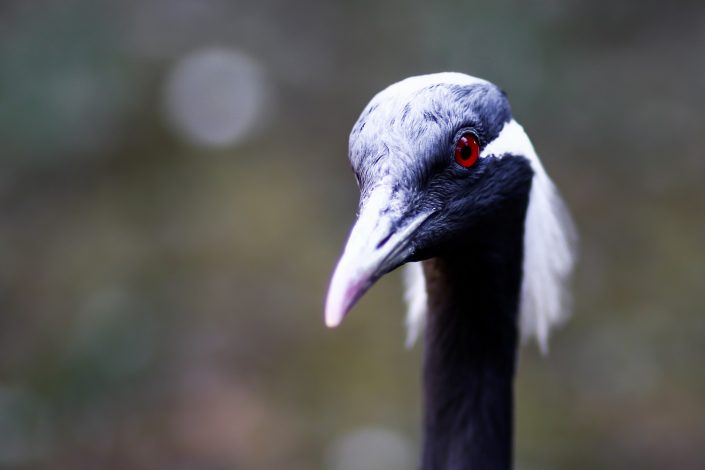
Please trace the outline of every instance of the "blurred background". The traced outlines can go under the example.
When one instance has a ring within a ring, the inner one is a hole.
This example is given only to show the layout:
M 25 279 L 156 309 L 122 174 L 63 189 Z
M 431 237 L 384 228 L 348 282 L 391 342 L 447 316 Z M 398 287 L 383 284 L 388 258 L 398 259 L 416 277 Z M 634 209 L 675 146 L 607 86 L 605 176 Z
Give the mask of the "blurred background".
M 22 469 L 133 468 L 292 470 L 412 469 L 419 451 L 421 346 L 405 350 L 400 280 L 395 272 L 369 292 L 340 330 L 325 330 L 321 308 L 329 276 L 354 218 L 358 192 L 346 158 L 348 131 L 367 101 L 384 86 L 410 75 L 453 69 L 490 79 L 508 92 L 515 110 L 572 210 L 582 237 L 574 318 L 552 338 L 550 355 L 542 357 L 533 343 L 523 347 L 517 385 L 517 469 L 705 469 L 705 157 L 705 3 L 698 1 L 447 1 L 121 0 L 3 0 L 0 4 L 0 467 Z

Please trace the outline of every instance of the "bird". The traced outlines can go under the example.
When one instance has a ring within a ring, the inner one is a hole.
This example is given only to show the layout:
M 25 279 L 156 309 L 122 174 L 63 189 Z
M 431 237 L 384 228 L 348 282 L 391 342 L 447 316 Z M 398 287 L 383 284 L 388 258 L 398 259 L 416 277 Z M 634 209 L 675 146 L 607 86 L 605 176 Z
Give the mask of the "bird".
M 550 329 L 564 321 L 571 313 L 569 286 L 577 255 L 577 233 L 567 206 L 541 163 L 526 132 L 514 118 L 507 94 L 494 83 L 462 73 L 444 72 L 406 78 L 383 89 L 365 107 L 350 132 L 348 156 L 360 190 L 359 212 L 332 275 L 325 303 L 325 324 L 336 328 L 357 301 L 382 276 L 404 265 L 406 284 L 408 343 L 424 332 L 422 383 L 422 436 L 420 464 L 421 470 L 508 469 L 513 467 L 513 389 L 520 344 L 533 337 L 545 352 Z

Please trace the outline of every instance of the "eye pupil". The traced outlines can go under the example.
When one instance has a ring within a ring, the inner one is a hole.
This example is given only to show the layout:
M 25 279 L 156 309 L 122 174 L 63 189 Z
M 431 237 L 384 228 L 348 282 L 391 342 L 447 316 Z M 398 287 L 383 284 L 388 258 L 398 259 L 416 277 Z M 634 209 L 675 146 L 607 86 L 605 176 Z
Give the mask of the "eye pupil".
M 473 132 L 467 132 L 460 137 L 457 142 L 455 147 L 454 156 L 456 163 L 465 168 L 469 168 L 476 164 L 478 160 L 480 151 L 479 144 L 477 137 Z

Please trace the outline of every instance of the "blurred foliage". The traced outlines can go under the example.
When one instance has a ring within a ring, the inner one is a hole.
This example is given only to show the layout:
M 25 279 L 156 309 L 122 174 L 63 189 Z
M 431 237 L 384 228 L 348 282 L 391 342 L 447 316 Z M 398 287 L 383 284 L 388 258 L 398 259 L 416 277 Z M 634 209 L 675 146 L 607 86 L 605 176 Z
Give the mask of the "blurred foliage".
M 455 69 L 489 79 L 503 87 L 575 216 L 582 238 L 574 317 L 552 340 L 550 356 L 541 358 L 533 344 L 523 348 L 517 394 L 517 467 L 521 469 L 705 468 L 705 296 L 702 288 L 705 277 L 705 158 L 705 3 L 699 2 L 537 0 L 485 2 L 316 1 L 132 0 L 107 2 L 83 0 L 4 0 L 0 5 L 0 458 L 4 468 L 336 469 L 341 438 L 362 428 L 387 429 L 396 448 L 418 448 L 420 348 L 403 350 L 402 306 L 396 274 L 379 282 L 340 330 L 324 330 L 321 310 L 328 277 L 355 213 L 357 192 L 345 158 L 348 131 L 371 95 L 404 76 Z M 221 146 L 202 147 L 171 126 L 165 86 L 183 58 L 215 48 L 243 53 L 262 69 L 265 96 L 259 123 L 245 136 Z

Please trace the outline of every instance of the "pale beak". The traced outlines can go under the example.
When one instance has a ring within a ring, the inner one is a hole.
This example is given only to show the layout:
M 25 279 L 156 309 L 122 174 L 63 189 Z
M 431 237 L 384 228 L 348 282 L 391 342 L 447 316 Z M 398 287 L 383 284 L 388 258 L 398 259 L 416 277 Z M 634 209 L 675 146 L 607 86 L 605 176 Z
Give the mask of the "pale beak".
M 410 217 L 403 217 L 391 215 L 394 211 L 386 210 L 389 205 L 389 192 L 379 190 L 374 192 L 364 206 L 351 232 L 343 253 L 333 274 L 328 292 L 325 309 L 325 322 L 328 327 L 335 327 L 339 325 L 347 313 L 357 301 L 380 277 L 406 262 L 413 251 L 412 236 L 431 213 L 424 213 Z

